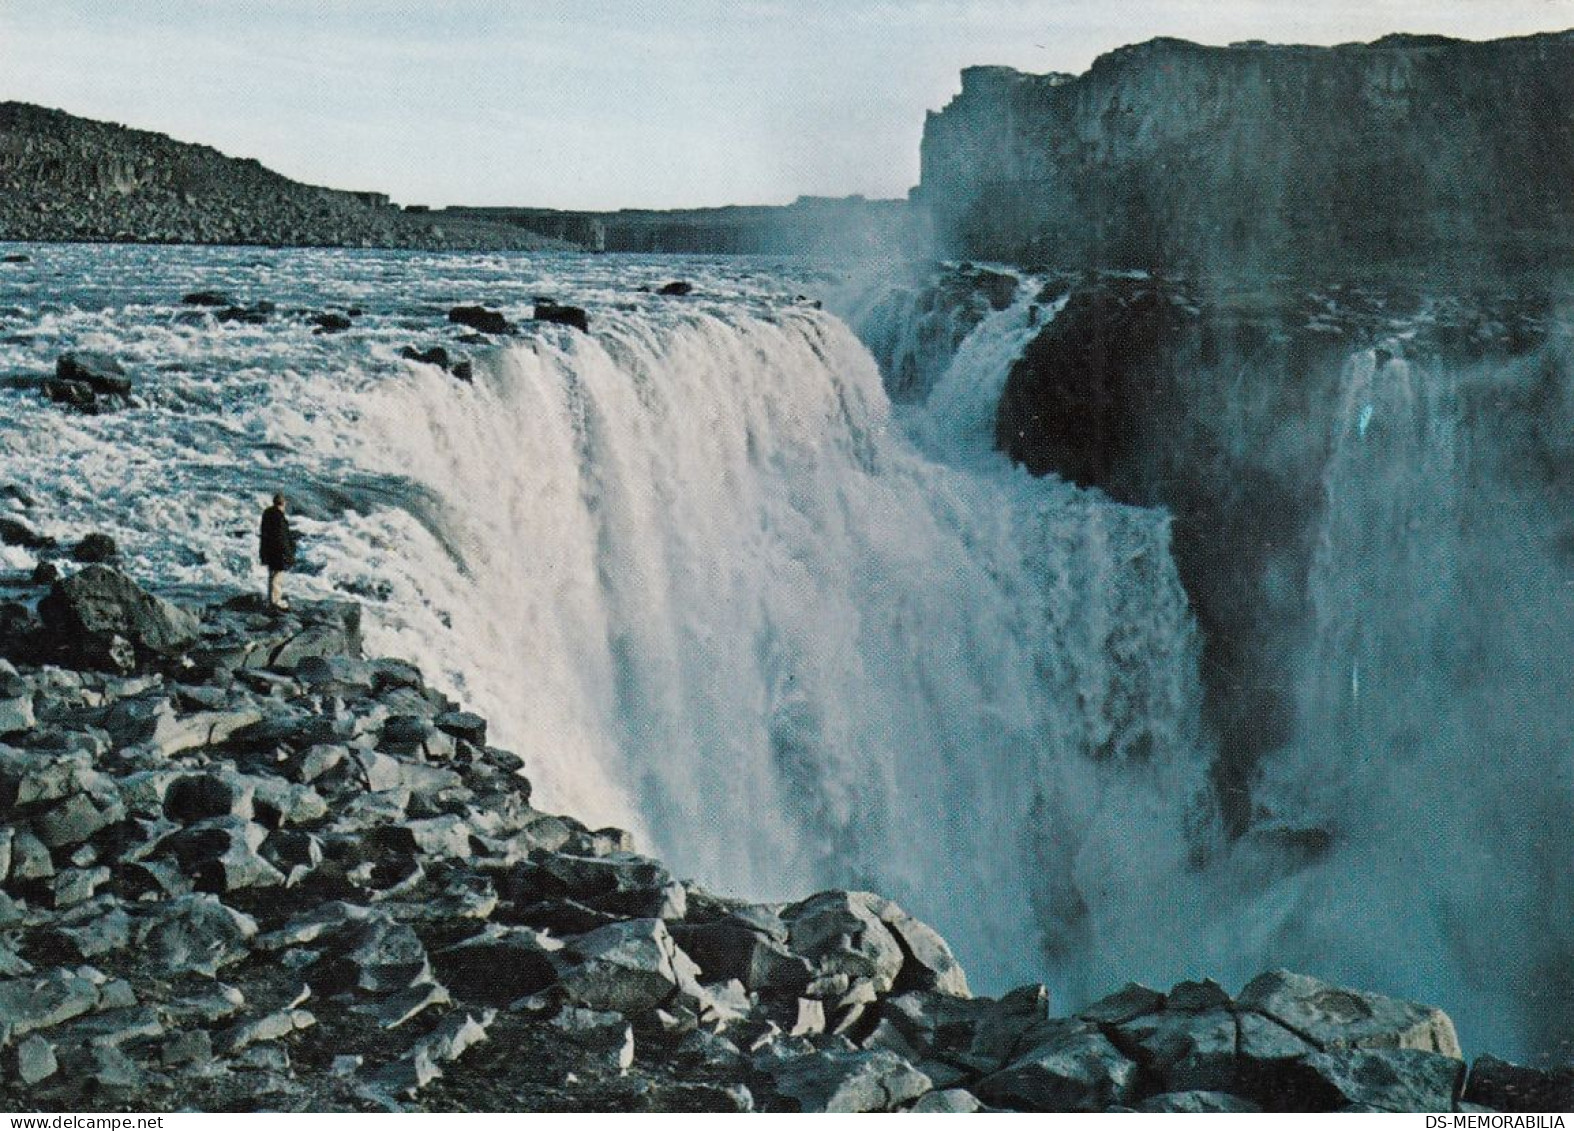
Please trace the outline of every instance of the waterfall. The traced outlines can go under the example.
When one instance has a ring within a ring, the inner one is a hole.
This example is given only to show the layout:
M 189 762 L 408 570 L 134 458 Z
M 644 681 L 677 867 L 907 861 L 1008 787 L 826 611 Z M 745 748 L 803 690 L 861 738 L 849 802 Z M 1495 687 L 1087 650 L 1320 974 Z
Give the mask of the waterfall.
M 594 338 L 569 334 L 508 346 L 479 368 L 473 389 L 417 371 L 365 398 L 363 461 L 398 470 L 440 496 L 448 528 L 428 545 L 418 571 L 453 631 L 422 637 L 426 660 L 438 635 L 462 642 L 482 663 L 447 657 L 505 742 L 523 753 L 543 804 L 636 828 L 649 848 L 717 890 L 755 898 L 789 898 L 829 885 L 879 888 L 938 925 L 982 986 L 998 988 L 1080 960 L 1097 943 L 1106 909 L 1185 860 L 1190 802 L 1202 793 L 1193 626 L 1169 557 L 1167 518 L 1049 480 L 1034 480 L 989 451 L 979 422 L 1029 324 L 1024 302 L 981 327 L 935 381 L 932 413 L 894 411 L 872 356 L 842 321 L 805 307 L 691 312 L 661 321 L 629 314 L 603 319 Z

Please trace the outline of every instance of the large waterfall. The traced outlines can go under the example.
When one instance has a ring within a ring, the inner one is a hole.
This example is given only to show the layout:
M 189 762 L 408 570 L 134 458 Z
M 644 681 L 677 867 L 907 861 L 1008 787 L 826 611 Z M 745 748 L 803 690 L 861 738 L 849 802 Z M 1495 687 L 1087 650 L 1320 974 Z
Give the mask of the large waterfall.
M 38 373 L 67 347 L 112 350 L 139 376 L 138 405 L 110 416 L 67 416 L 16 382 L 0 388 L 0 507 L 65 540 L 94 528 L 114 534 L 132 573 L 175 594 L 258 584 L 253 533 L 261 499 L 286 489 L 305 539 L 296 595 L 363 600 L 373 650 L 418 660 L 437 683 L 492 718 L 495 741 L 522 754 L 540 806 L 634 829 L 642 847 L 720 892 L 772 901 L 835 885 L 876 888 L 942 929 L 983 991 L 1043 978 L 1067 1009 L 1128 980 L 1213 976 L 1231 984 L 1278 964 L 1451 1008 L 1470 1043 L 1504 1052 L 1555 1047 L 1566 1020 L 1570 830 L 1570 660 L 1557 626 L 1574 623 L 1567 526 L 1545 486 L 1572 460 L 1565 358 L 1448 367 L 1389 348 L 1352 353 L 1332 419 L 1295 671 L 1297 736 L 1264 760 L 1248 835 L 1227 842 L 1212 812 L 1194 624 L 1171 557 L 1169 517 L 1017 469 L 993 449 L 994 412 L 1011 361 L 1056 311 L 1023 285 L 1016 301 L 958 314 L 898 284 L 842 288 L 798 263 L 61 247 L 46 271 L 1 293 L 0 367 Z M 541 293 L 590 308 L 592 333 L 535 323 L 492 344 L 456 341 L 445 311 L 480 294 L 518 318 Z M 264 324 L 217 324 L 177 302 L 197 285 L 275 299 L 283 312 Z M 437 340 L 473 356 L 472 384 L 399 355 Z M 362 308 L 350 332 L 318 337 L 296 310 Z M 697 291 L 680 300 L 653 293 L 680 269 Z M 32 553 L 6 545 L 0 566 L 30 571 Z M 830 312 L 795 296 L 829 294 Z
M 733 894 L 782 899 L 829 885 L 872 887 L 891 894 L 943 929 L 984 987 L 1042 975 L 1051 964 L 1081 962 L 1107 909 L 1177 868 L 1202 829 L 1187 829 L 1204 789 L 1192 623 L 1168 554 L 1167 518 L 1019 472 L 989 450 L 977 407 L 994 401 L 1010 350 L 1028 329 L 1025 306 L 1002 313 L 951 364 L 926 413 L 894 413 L 872 357 L 845 324 L 802 306 L 603 318 L 594 334 L 511 346 L 490 357 L 470 390 L 427 372 L 378 388 L 365 405 L 365 462 L 403 470 L 442 499 L 451 559 L 431 548 L 422 570 L 443 573 L 454 639 L 475 650 L 469 685 L 522 752 L 544 800 L 585 816 L 631 823 L 676 867 Z

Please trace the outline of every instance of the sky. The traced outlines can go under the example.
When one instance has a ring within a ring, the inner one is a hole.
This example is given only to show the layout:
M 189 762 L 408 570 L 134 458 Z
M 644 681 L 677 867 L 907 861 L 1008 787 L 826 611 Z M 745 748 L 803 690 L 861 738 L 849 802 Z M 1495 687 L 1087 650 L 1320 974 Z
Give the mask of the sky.
M 958 90 L 961 67 L 991 62 L 1030 71 L 1081 71 L 1107 50 L 1164 34 L 1217 45 L 1247 39 L 1307 43 L 1363 41 L 1397 30 L 1477 39 L 1574 28 L 1574 0 L 489 0 L 0 0 L 0 99 L 32 102 L 214 146 L 308 183 L 388 192 L 400 203 L 524 205 L 592 209 L 787 202 L 801 194 L 900 197 L 916 182 L 924 111 L 940 109 Z

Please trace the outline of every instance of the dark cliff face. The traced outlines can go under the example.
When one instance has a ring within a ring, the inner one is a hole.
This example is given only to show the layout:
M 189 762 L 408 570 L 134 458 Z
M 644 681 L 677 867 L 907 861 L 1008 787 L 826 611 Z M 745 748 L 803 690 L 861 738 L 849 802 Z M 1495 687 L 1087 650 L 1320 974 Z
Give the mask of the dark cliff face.
M 1532 516 L 1567 514 L 1574 487 L 1566 439 L 1572 414 L 1565 398 L 1569 327 L 1543 293 L 1446 298 L 1337 286 L 1316 291 L 1216 290 L 1205 296 L 1189 285 L 1146 278 L 1091 276 L 1072 287 L 1063 310 L 1029 346 L 1010 373 L 997 414 L 997 444 L 1035 474 L 1055 473 L 1124 502 L 1172 510 L 1176 564 L 1203 631 L 1207 714 L 1220 745 L 1215 779 L 1225 811 L 1238 830 L 1253 816 L 1252 781 L 1264 756 L 1319 728 L 1305 716 L 1304 655 L 1315 617 L 1308 581 L 1329 520 L 1329 479 L 1343 437 L 1356 427 L 1372 475 L 1393 474 L 1396 494 L 1421 473 L 1413 452 L 1385 450 L 1384 430 L 1394 426 L 1389 407 L 1365 414 L 1352 400 L 1353 367 L 1365 366 L 1379 376 L 1396 358 L 1425 386 L 1458 390 L 1448 398 L 1416 396 L 1404 410 L 1436 416 L 1474 456 L 1455 482 L 1431 485 L 1457 497 L 1446 516 L 1466 555 L 1478 540 L 1487 559 L 1502 551 L 1484 532 L 1496 508 L 1512 515 L 1515 553 L 1561 577 L 1570 536 Z M 1410 527 L 1372 534 L 1391 544 L 1431 542 L 1446 532 Z M 1476 587 L 1491 590 L 1492 563 L 1462 560 Z M 1471 629 L 1462 610 L 1450 635 L 1484 637 L 1497 631 L 1490 622 Z M 1405 583 L 1424 594 L 1431 579 L 1416 576 Z M 1485 608 L 1493 598 L 1483 591 L 1472 603 Z M 1386 607 L 1373 616 L 1411 616 Z
M 1102 56 L 1082 77 L 1025 75 L 999 66 L 964 71 L 962 94 L 925 124 L 920 199 L 932 210 L 938 239 L 955 254 L 1066 266 L 1141 267 L 1362 274 L 1398 268 L 1514 272 L 1574 259 L 1574 32 L 1481 43 L 1407 36 L 1332 48 L 1254 46 L 1215 48 L 1161 39 Z

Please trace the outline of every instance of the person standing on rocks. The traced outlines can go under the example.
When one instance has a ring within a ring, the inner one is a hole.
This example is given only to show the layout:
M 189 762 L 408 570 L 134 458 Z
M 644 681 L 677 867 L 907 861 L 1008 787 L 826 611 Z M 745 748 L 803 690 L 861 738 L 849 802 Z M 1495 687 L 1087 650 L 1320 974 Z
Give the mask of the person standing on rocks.
M 295 540 L 285 516 L 287 500 L 283 494 L 275 494 L 271 505 L 264 510 L 261 520 L 259 558 L 268 570 L 267 600 L 270 609 L 280 611 L 286 610 L 290 607 L 283 593 L 282 575 L 295 563 Z

